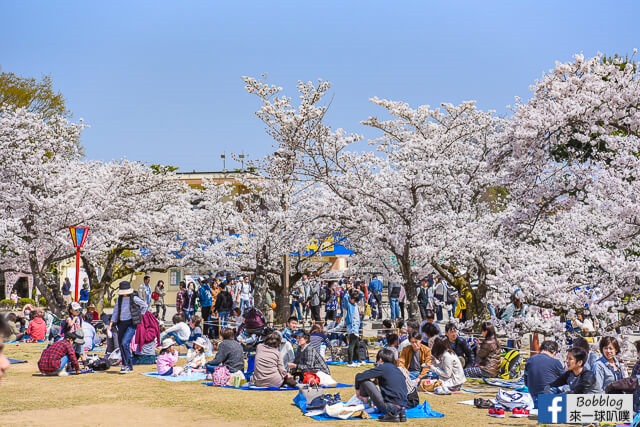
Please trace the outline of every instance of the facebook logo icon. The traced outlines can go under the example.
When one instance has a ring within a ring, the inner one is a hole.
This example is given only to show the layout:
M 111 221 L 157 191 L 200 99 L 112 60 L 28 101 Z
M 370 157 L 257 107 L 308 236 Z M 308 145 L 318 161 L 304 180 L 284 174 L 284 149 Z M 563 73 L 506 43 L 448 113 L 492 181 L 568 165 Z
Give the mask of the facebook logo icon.
M 567 423 L 567 408 L 566 395 L 558 394 L 543 394 L 538 396 L 538 423 L 546 423 L 550 424 L 557 423 Z

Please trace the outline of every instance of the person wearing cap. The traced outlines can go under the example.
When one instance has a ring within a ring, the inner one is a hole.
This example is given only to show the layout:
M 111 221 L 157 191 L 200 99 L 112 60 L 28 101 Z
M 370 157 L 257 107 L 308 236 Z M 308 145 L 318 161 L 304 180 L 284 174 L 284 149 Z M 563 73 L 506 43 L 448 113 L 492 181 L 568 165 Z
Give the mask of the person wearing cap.
M 176 345 L 175 341 L 171 338 L 165 338 L 162 342 L 161 349 L 156 361 L 158 374 L 162 376 L 178 376 L 182 371 L 182 369 L 177 367 L 179 355 L 177 350 L 174 346 Z
M 193 369 L 204 369 L 206 364 L 206 359 L 205 350 L 208 346 L 206 341 L 204 337 L 198 337 L 193 344 L 193 348 L 189 349 L 186 356 L 187 362 L 187 366 Z
M 68 316 L 62 325 L 62 335 L 65 335 L 69 333 L 74 333 L 77 331 L 82 329 L 82 321 L 81 314 L 82 308 L 78 302 L 72 302 L 68 307 Z
M 113 310 L 112 316 L 107 331 L 110 335 L 113 324 L 117 325 L 118 329 L 118 341 L 121 352 L 122 362 L 120 373 L 125 374 L 133 371 L 133 358 L 130 345 L 136 330 L 137 325 L 141 323 L 143 314 L 147 311 L 148 307 L 145 301 L 135 294 L 129 281 L 123 281 L 119 283 L 118 298 Z
M 100 320 L 100 316 L 96 309 L 96 308 L 95 304 L 89 304 L 88 308 L 88 312 L 91 316 L 91 322 L 95 322 L 99 320 Z
M 52 375 L 65 376 L 69 374 L 65 368 L 69 365 L 75 370 L 76 374 L 80 374 L 80 368 L 73 345 L 77 345 L 82 346 L 84 343 L 84 339 L 79 337 L 73 332 L 68 332 L 62 340 L 57 341 L 49 346 L 43 351 L 38 363 L 38 368 L 43 375 Z
M 3 353 L 4 347 L 4 339 L 8 336 L 10 332 L 8 324 L 4 317 L 5 316 L 0 315 L 0 380 L 6 375 L 6 371 L 10 368 L 11 364 L 7 358 Z

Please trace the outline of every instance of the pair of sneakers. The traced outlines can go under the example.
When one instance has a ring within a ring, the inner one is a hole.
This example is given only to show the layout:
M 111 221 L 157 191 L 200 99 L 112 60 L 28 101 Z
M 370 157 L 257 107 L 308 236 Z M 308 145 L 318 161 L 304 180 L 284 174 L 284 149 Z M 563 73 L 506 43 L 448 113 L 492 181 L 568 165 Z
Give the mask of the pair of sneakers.
M 348 366 L 346 367 L 358 367 L 362 366 L 362 363 L 358 362 L 354 362 L 346 365 Z
M 133 369 L 127 366 L 122 366 L 120 370 L 120 374 L 125 374 L 132 373 L 133 371 Z
M 435 388 L 434 393 L 434 394 L 439 395 L 449 395 L 453 393 L 445 386 L 439 386 Z
M 505 418 L 505 408 L 498 404 L 494 404 L 489 408 L 488 413 L 489 416 L 497 418 Z M 516 407 L 511 410 L 512 414 L 511 417 L 518 418 L 522 418 L 529 417 L 530 412 L 527 408 L 523 407 Z

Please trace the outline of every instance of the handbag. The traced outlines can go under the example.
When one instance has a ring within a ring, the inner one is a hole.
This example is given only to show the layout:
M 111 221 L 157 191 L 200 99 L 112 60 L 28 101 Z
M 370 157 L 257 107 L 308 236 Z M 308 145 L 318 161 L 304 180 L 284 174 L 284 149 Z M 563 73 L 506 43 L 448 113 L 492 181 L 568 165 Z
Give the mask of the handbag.
M 329 394 L 324 394 L 317 397 L 307 404 L 307 410 L 313 410 L 324 409 L 326 406 L 335 404 L 341 402 L 341 398 L 339 393 L 333 395 Z
M 619 380 L 613 382 L 608 385 L 605 389 L 605 393 L 610 394 L 629 394 L 634 393 L 637 388 L 639 384 L 637 375 L 631 377 L 623 378 Z
M 312 386 L 319 386 L 321 382 L 319 377 L 316 373 L 312 372 L 305 372 L 303 378 L 302 383 L 305 384 Z
M 318 385 L 314 386 L 307 385 L 299 386 L 299 391 L 298 395 L 302 395 L 306 400 L 306 402 L 312 402 L 316 398 L 323 395 L 323 391 Z
M 155 292 L 152 292 L 151 296 L 152 300 L 156 301 L 159 300 L 160 296 L 159 293 L 158 293 L 154 291 Z

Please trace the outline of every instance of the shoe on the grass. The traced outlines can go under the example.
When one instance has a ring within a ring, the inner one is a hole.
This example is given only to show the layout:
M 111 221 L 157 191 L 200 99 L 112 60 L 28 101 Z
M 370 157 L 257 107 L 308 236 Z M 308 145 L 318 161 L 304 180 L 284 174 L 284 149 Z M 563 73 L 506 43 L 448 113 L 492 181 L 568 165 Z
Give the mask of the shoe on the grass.
M 383 422 L 400 422 L 400 416 L 396 414 L 387 413 L 380 417 L 379 417 L 378 421 Z
M 490 408 L 493 404 L 494 403 L 490 400 L 482 398 L 475 398 L 474 401 L 474 407 L 482 409 L 486 409 Z
M 448 395 L 452 394 L 450 390 L 447 387 L 443 386 L 439 386 L 435 388 L 434 393 L 434 394 L 439 395 Z
M 126 366 L 123 366 L 120 371 L 120 374 L 125 374 L 132 373 L 133 371 L 130 367 Z
M 522 418 L 529 417 L 530 413 L 530 412 L 527 408 L 523 407 L 517 407 L 512 409 L 512 413 L 511 417 L 518 418 Z
M 64 369 L 62 369 L 57 375 L 61 377 L 67 376 L 70 374 Z
M 497 418 L 504 418 L 505 416 L 505 412 L 503 407 L 495 405 L 493 405 L 493 406 L 489 408 L 488 413 L 489 416 Z

